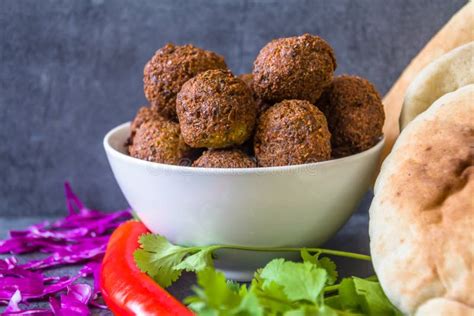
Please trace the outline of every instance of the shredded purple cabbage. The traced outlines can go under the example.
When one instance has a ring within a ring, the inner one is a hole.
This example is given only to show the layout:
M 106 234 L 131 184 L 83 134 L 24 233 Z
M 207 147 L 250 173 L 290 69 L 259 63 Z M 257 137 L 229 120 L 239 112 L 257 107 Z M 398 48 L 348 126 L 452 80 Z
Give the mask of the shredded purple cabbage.
M 20 263 L 17 258 L 13 256 L 0 260 L 0 304 L 7 304 L 2 315 L 90 315 L 89 307 L 106 308 L 100 301 L 99 282 L 100 265 L 111 233 L 119 224 L 131 218 L 131 209 L 109 213 L 88 209 L 73 192 L 69 184 L 65 182 L 65 192 L 68 211 L 67 216 L 52 223 L 42 222 L 31 226 L 24 230 L 10 231 L 10 238 L 6 240 L 0 240 L 0 254 L 23 254 L 35 252 L 48 253 L 44 258 Z M 74 276 L 47 276 L 43 274 L 43 270 L 60 266 L 83 264 L 83 268 Z M 49 302 L 50 309 L 21 309 L 20 304 L 27 305 L 33 300 L 40 300 Z M 94 277 L 94 286 L 75 282 L 81 277 Z

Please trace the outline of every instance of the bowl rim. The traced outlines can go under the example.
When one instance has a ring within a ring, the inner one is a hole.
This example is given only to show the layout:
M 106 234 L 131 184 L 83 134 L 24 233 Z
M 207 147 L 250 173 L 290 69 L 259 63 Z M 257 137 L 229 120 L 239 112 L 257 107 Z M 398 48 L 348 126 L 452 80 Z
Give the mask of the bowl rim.
M 105 136 L 103 140 L 103 146 L 108 154 L 116 158 L 129 163 L 143 166 L 149 168 L 156 169 L 160 169 L 164 171 L 179 171 L 188 173 L 190 172 L 198 174 L 256 174 L 294 171 L 298 171 L 306 169 L 313 169 L 325 166 L 335 166 L 350 163 L 381 152 L 385 142 L 385 138 L 383 135 L 377 144 L 366 150 L 356 154 L 340 158 L 305 164 L 283 166 L 263 167 L 241 168 L 206 168 L 186 166 L 165 164 L 156 162 L 147 161 L 132 157 L 119 151 L 110 144 L 110 139 L 121 130 L 130 127 L 131 122 L 129 121 L 121 124 L 111 129 Z

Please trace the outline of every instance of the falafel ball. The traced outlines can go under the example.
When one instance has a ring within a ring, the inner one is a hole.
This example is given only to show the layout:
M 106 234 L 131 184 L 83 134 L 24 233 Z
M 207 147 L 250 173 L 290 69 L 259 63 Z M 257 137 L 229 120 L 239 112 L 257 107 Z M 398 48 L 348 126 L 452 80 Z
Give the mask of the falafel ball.
M 253 74 L 251 73 L 243 73 L 245 74 L 241 74 L 237 77 L 239 78 L 251 88 L 252 88 L 253 76 Z
M 129 147 L 129 152 L 131 156 L 143 160 L 168 164 L 181 165 L 190 165 L 189 157 L 190 149 L 184 142 L 180 134 L 179 124 L 168 120 L 151 120 L 140 125 L 136 132 L 133 142 Z
M 317 103 L 318 107 L 323 108 L 327 117 L 329 129 L 332 135 L 333 157 L 341 157 L 357 153 L 368 149 L 375 145 L 379 140 L 382 135 L 382 130 L 385 118 L 382 101 L 380 96 L 375 87 L 367 80 L 358 76 L 342 75 L 334 79 L 332 83 Z
M 131 133 L 129 141 L 129 145 L 133 143 L 133 139 L 135 135 L 137 130 L 143 123 L 154 120 L 163 120 L 164 118 L 157 113 L 157 112 L 146 106 L 142 106 L 137 112 L 137 113 L 131 124 Z
M 277 39 L 272 41 L 262 48 L 254 63 L 253 73 L 254 77 L 253 80 L 254 90 L 263 100 L 277 102 L 287 99 L 293 99 L 306 100 L 313 104 L 318 100 L 323 91 L 331 82 L 333 78 L 333 73 L 337 66 L 334 52 L 331 46 L 320 37 L 307 34 L 301 36 Z
M 211 168 L 249 168 L 256 167 L 256 162 L 242 151 L 237 149 L 211 149 L 206 151 L 193 163 L 192 167 Z
M 257 159 L 258 165 L 264 167 L 302 164 L 321 161 L 330 159 L 331 153 L 330 134 L 324 114 L 315 106 L 307 101 L 301 100 L 285 100 L 276 104 L 263 113 L 258 119 L 254 143 L 255 154 Z
M 242 74 L 237 77 L 244 81 L 251 90 L 257 105 L 257 115 L 259 115 L 262 113 L 272 105 L 272 103 L 266 102 L 260 98 L 256 92 L 254 91 L 253 84 L 253 74 L 249 73 L 245 73 L 247 74 Z
M 177 112 L 182 134 L 185 141 L 191 147 L 223 148 L 242 144 L 250 137 L 254 127 L 256 118 L 256 105 L 251 91 L 241 79 L 234 77 L 230 71 L 222 70 L 209 70 L 199 74 L 185 83 L 177 97 Z
M 147 62 L 144 68 L 144 92 L 153 109 L 160 113 L 166 118 L 176 119 L 176 96 L 185 82 L 195 76 L 199 73 L 211 69 L 228 69 L 223 57 L 213 52 L 201 49 L 191 45 L 177 46 L 169 43 L 155 52 L 154 56 Z

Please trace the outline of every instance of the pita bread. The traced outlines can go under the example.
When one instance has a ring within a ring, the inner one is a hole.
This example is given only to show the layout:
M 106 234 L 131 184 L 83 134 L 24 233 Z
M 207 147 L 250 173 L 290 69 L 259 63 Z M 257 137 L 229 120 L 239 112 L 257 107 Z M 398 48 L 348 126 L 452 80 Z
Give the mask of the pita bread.
M 464 304 L 454 301 L 442 298 L 436 298 L 428 301 L 419 307 L 416 313 L 416 316 L 447 316 L 445 315 L 454 316 L 474 316 L 474 309 Z
M 429 42 L 425 46 L 409 64 L 389 91 L 384 97 L 383 101 L 386 118 L 383 130 L 385 141 L 385 147 L 381 157 L 381 162 L 388 155 L 395 141 L 399 134 L 399 117 L 407 87 L 421 70 L 435 59 L 456 48 L 467 43 L 474 41 L 474 1 L 469 1 L 466 5 L 457 12 Z
M 420 72 L 408 88 L 401 113 L 400 118 L 400 131 L 412 120 L 419 114 L 426 110 L 433 102 L 443 95 L 456 90 L 463 86 L 474 83 L 474 41 L 457 48 L 435 60 Z
M 370 215 L 369 230 L 371 252 L 375 271 L 388 298 L 404 313 L 414 314 L 420 306 L 431 299 L 444 298 L 474 308 L 474 116 L 474 85 L 468 85 L 438 99 L 429 109 L 418 116 L 403 130 L 392 151 L 385 161 L 374 188 L 375 196 L 369 211 Z M 431 310 L 429 305 L 423 309 Z

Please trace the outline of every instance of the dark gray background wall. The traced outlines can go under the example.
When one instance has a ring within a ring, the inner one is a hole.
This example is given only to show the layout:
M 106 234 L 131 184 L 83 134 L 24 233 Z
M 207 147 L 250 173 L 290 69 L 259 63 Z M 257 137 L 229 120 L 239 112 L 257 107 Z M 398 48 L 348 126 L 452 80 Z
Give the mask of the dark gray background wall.
M 142 88 L 142 67 L 156 50 L 167 42 L 190 43 L 223 54 L 234 73 L 250 72 L 254 57 L 264 44 L 274 38 L 301 34 L 305 32 L 318 34 L 333 44 L 338 60 L 338 73 L 359 74 L 374 82 L 381 93 L 385 93 L 406 65 L 432 36 L 466 1 L 462 0 L 362 0 L 311 1 L 259 0 L 142 1 L 69 0 L 65 1 L 1 0 L 0 8 L 0 215 L 57 214 L 64 212 L 62 182 L 67 179 L 88 205 L 109 210 L 127 206 L 109 169 L 102 147 L 102 138 L 109 129 L 132 118 L 139 105 L 145 104 Z

